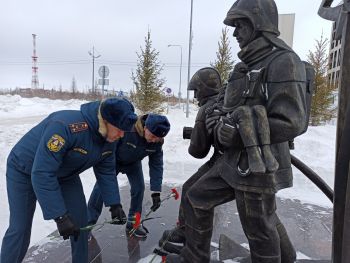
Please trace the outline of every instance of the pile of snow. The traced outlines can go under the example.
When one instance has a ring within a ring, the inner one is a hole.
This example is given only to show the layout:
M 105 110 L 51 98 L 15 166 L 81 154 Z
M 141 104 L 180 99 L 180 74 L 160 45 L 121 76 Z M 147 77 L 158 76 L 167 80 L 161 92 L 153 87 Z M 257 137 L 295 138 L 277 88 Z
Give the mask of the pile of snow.
M 9 213 L 6 188 L 6 159 L 12 147 L 23 135 L 51 112 L 66 109 L 78 109 L 83 102 L 78 100 L 70 100 L 66 101 L 35 98 L 22 98 L 18 96 L 0 96 L 0 175 L 0 205 L 2 213 L 0 213 L 0 245 L 5 231 L 8 225 Z M 182 107 L 172 107 L 167 115 L 171 124 L 171 129 L 164 142 L 164 183 L 179 185 L 186 181 L 208 158 L 200 160 L 191 157 L 187 151 L 190 141 L 182 139 L 182 130 L 184 126 L 193 126 L 197 110 L 197 106 L 191 105 L 189 118 L 186 118 Z M 310 127 L 308 132 L 295 140 L 295 149 L 292 154 L 302 160 L 318 173 L 329 185 L 333 188 L 335 131 L 335 126 L 328 125 L 319 127 Z M 283 198 L 299 199 L 303 202 L 330 207 L 331 203 L 300 171 L 294 170 L 294 187 L 281 191 L 277 194 Z M 51 221 L 43 221 L 40 207 L 38 204 L 34 218 L 31 244 L 35 243 L 56 229 L 55 223 Z M 95 183 L 95 179 L 91 169 L 81 175 L 86 196 L 88 198 Z M 149 181 L 148 172 L 148 162 L 147 158 L 142 162 L 146 181 Z M 127 183 L 126 175 L 119 174 L 118 178 L 119 184 L 123 185 Z

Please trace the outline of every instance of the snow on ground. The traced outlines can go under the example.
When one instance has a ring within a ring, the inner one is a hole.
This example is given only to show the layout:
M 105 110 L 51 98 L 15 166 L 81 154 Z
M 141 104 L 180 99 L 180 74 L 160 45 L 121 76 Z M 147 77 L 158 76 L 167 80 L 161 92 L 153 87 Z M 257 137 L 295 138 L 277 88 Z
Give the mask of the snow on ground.
M 35 98 L 22 98 L 18 96 L 7 96 L 0 96 L 0 205 L 1 209 L 0 218 L 0 245 L 8 224 L 9 212 L 6 189 L 6 159 L 12 147 L 27 131 L 52 112 L 65 109 L 78 109 L 83 102 L 76 100 L 70 100 L 66 101 Z M 197 110 L 196 106 L 191 105 L 189 118 L 186 118 L 182 108 L 174 107 L 170 108 L 168 116 L 171 124 L 171 129 L 164 142 L 164 183 L 179 185 L 186 181 L 207 158 L 202 160 L 195 159 L 187 153 L 189 141 L 182 139 L 182 127 L 187 126 L 193 126 Z M 335 141 L 335 126 L 328 125 L 319 127 L 310 127 L 307 133 L 296 139 L 293 154 L 311 167 L 333 188 L 334 178 L 333 180 Z M 299 199 L 303 202 L 324 206 L 332 206 L 327 198 L 302 174 L 294 169 L 294 187 L 281 191 L 277 194 L 283 198 Z M 35 243 L 56 229 L 54 221 L 44 221 L 38 204 L 33 223 L 32 237 L 31 244 Z M 88 198 L 95 182 L 94 174 L 91 169 L 81 175 L 86 196 Z M 148 172 L 148 162 L 147 158 L 142 162 L 146 181 L 149 181 Z M 127 180 L 125 175 L 119 174 L 118 179 L 120 185 L 125 185 Z

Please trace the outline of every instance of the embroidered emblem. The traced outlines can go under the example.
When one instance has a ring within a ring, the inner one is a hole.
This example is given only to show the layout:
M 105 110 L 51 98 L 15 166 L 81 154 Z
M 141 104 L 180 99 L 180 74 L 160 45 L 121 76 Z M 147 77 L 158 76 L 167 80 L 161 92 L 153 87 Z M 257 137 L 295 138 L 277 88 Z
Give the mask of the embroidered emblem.
M 61 150 L 65 143 L 65 141 L 60 135 L 54 134 L 47 143 L 47 146 L 49 150 L 53 152 L 57 152 Z
M 133 144 L 129 142 L 126 143 L 126 144 L 136 149 L 136 145 Z
M 73 148 L 73 151 L 80 152 L 80 153 L 85 155 L 89 153 L 85 150 L 81 148 Z
M 107 152 L 103 152 L 102 155 L 103 156 L 107 155 L 108 154 L 112 154 L 114 152 L 110 151 L 105 151 Z
M 74 133 L 80 132 L 88 129 L 88 124 L 85 122 L 78 122 L 80 123 L 76 123 L 70 124 L 68 125 L 70 129 L 71 132 Z

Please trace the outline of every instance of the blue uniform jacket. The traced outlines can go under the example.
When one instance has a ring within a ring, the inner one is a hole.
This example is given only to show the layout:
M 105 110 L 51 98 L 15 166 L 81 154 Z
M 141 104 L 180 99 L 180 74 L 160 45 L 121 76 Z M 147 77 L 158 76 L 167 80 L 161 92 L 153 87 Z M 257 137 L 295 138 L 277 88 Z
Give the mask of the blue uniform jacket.
M 8 164 L 23 172 L 31 177 L 32 185 L 43 212 L 44 220 L 54 219 L 66 213 L 67 211 L 61 192 L 59 182 L 61 180 L 66 180 L 73 176 L 77 176 L 92 166 L 106 206 L 118 203 L 117 180 L 115 174 L 115 151 L 116 143 L 109 143 L 99 134 L 98 129 L 99 125 L 97 116 L 100 102 L 93 102 L 81 105 L 81 110 L 68 110 L 55 112 L 51 114 L 40 123 L 23 136 L 19 142 L 13 148 L 8 158 Z
M 141 162 L 141 160 L 147 156 L 149 157 L 149 161 L 150 183 L 151 191 L 161 191 L 161 188 L 163 176 L 163 153 L 162 148 L 163 142 L 157 143 L 148 143 L 142 135 L 141 137 L 135 128 L 130 132 L 126 132 L 123 138 L 118 141 L 116 155 L 116 160 L 117 170 L 127 170 L 127 166 L 129 166 L 136 162 Z

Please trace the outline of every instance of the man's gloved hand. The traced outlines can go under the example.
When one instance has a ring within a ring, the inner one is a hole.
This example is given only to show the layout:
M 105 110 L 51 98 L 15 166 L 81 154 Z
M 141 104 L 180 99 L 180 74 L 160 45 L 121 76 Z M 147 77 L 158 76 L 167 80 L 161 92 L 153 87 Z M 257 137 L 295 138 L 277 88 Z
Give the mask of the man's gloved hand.
M 116 204 L 118 205 L 112 205 L 109 210 L 111 212 L 111 216 L 113 221 L 112 224 L 123 225 L 127 222 L 127 219 L 125 214 L 122 208 L 121 204 Z
M 235 137 L 237 132 L 235 126 L 232 125 L 232 124 L 222 121 L 220 121 L 217 126 L 216 130 L 217 136 L 218 141 L 223 147 L 228 148 L 232 147 L 234 140 Z
M 149 208 L 153 211 L 156 211 L 160 206 L 161 204 L 160 193 L 152 193 L 151 197 L 152 197 L 153 204 L 151 208 Z
M 63 238 L 65 240 L 72 236 L 74 237 L 74 241 L 77 241 L 78 238 L 80 233 L 80 229 L 74 224 L 71 218 L 68 214 L 66 214 L 62 216 L 55 219 L 59 233 Z

